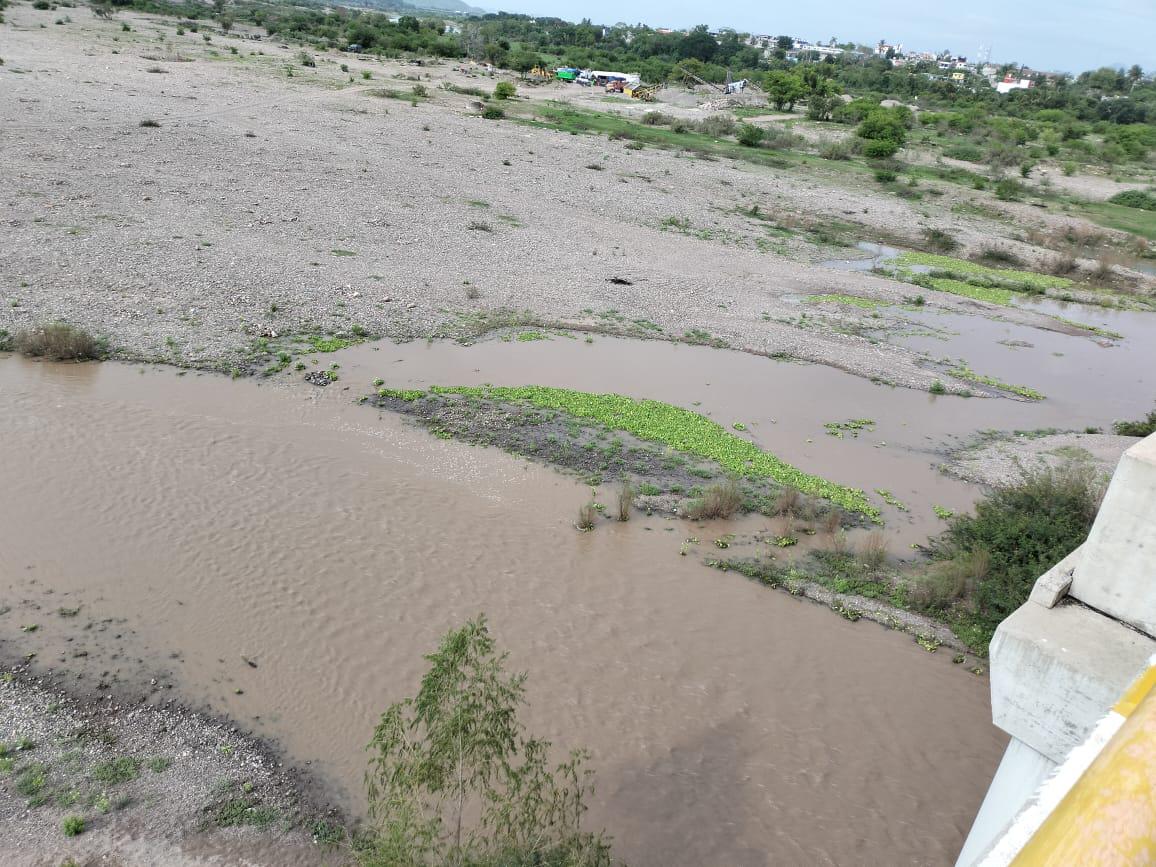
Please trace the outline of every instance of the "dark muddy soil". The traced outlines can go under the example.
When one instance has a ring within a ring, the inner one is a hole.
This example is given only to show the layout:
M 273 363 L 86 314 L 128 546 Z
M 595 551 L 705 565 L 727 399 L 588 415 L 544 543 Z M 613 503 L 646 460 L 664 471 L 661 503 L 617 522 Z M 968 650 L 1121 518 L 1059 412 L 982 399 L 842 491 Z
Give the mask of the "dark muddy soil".
M 630 478 L 639 493 L 634 503 L 642 509 L 685 515 L 692 501 L 709 485 L 725 480 L 728 474 L 714 462 L 702 460 L 565 413 L 535 407 L 453 395 L 429 394 L 415 400 L 376 395 L 367 399 L 372 405 L 410 417 L 438 437 L 498 448 L 578 475 L 593 486 Z M 779 513 L 778 497 L 784 489 L 771 480 L 740 480 L 743 495 L 743 510 L 773 516 Z M 790 507 L 814 521 L 832 510 L 831 504 L 799 494 Z M 843 514 L 841 524 L 854 525 L 855 517 Z

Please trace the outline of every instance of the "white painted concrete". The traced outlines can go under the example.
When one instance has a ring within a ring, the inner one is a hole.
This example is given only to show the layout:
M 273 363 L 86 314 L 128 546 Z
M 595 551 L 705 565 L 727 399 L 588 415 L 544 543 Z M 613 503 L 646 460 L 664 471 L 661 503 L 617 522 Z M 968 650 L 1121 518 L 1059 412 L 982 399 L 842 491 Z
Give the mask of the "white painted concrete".
M 1075 571 L 1070 593 L 1085 603 L 1112 617 L 1130 624 L 1150 635 L 1156 635 L 1156 434 L 1141 441 L 1126 452 L 1116 470 L 1093 528 L 1084 547 L 1083 565 Z
M 1016 816 L 1056 766 L 1054 762 L 1020 741 L 1012 739 L 1007 748 L 956 863 L 958 867 L 968 867 L 978 862 L 986 853 L 990 846 L 1014 820 Z

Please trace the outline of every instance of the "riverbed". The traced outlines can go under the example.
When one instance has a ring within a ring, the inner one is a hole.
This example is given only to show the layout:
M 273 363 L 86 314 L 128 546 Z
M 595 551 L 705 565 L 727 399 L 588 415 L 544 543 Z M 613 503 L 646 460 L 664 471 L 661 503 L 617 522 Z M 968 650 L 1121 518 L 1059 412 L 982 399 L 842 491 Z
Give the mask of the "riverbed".
M 89 689 L 107 671 L 160 673 L 184 699 L 235 719 L 277 743 L 353 809 L 360 809 L 365 744 L 381 709 L 416 690 L 427 653 L 445 631 L 484 610 L 514 667 L 530 672 L 527 723 L 561 747 L 590 747 L 598 783 L 589 823 L 609 830 L 618 854 L 632 864 L 949 863 L 957 852 L 1006 741 L 990 722 L 988 683 L 874 623 L 848 623 L 822 608 L 709 569 L 680 554 L 687 526 L 655 515 L 575 533 L 573 512 L 589 493 L 580 483 L 504 454 L 445 441 L 353 402 L 362 389 L 356 355 L 342 362 L 343 379 L 323 390 L 295 380 L 260 382 L 110 363 L 60 365 L 0 358 L 0 512 L 5 530 L 0 580 L 18 618 L 28 605 L 81 607 L 80 622 L 115 621 L 116 644 L 109 632 L 74 632 L 44 615 L 34 640 L 42 664 L 80 674 Z M 710 406 L 776 432 L 798 424 L 785 393 L 772 409 L 752 403 Z M 595 348 L 568 340 L 474 348 L 472 367 L 484 367 L 487 352 L 518 350 L 524 376 L 540 346 Z M 424 351 L 414 344 L 357 349 L 400 370 L 397 353 Z M 725 380 L 714 376 L 681 397 L 716 396 Z M 14 641 L 20 619 L 0 619 L 5 642 Z M 851 441 L 831 443 L 875 455 L 886 452 Z M 575 369 L 593 378 L 601 368 L 589 358 Z M 725 525 L 698 531 L 705 545 Z M 790 366 L 819 377 L 828 369 Z M 441 379 L 432 362 L 422 375 Z

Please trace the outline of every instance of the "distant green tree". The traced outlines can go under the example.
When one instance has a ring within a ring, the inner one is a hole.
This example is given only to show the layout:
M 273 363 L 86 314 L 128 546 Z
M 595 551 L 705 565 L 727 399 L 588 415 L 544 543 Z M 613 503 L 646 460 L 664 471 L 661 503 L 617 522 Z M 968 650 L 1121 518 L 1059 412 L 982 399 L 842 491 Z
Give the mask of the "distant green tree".
M 794 104 L 804 96 L 805 88 L 800 78 L 795 74 L 784 71 L 772 71 L 765 76 L 764 87 L 769 99 L 776 109 L 789 111 L 793 110 Z

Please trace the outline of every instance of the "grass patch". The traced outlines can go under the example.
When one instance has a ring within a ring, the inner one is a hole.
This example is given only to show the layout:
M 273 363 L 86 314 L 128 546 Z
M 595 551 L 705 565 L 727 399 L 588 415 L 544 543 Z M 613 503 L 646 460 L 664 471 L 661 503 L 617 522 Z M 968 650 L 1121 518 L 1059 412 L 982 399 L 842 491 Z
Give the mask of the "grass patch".
M 1053 315 L 1051 318 L 1063 324 L 1089 332 L 1104 337 L 1114 339 L 1123 339 L 1123 335 L 1113 331 L 1097 326 L 1082 323 L 1059 316 Z
M 1068 278 L 1013 269 L 995 268 L 952 257 L 927 253 L 905 252 L 894 259 L 895 266 L 902 270 L 910 271 L 912 266 L 922 266 L 947 273 L 959 279 L 970 277 L 979 277 L 1014 288 L 1018 286 L 1026 287 L 1021 291 L 1032 291 L 1041 292 L 1047 289 L 1060 289 L 1070 287 L 1073 282 Z
M 547 103 L 531 107 L 535 116 L 515 118 L 518 122 L 541 128 L 547 128 L 577 134 L 604 134 L 612 139 L 637 141 L 658 148 L 687 151 L 700 155 L 731 158 L 766 166 L 782 168 L 791 165 L 784 152 L 744 146 L 737 141 L 723 140 L 689 129 L 674 129 L 632 121 L 614 114 L 576 109 L 557 103 Z
M 1107 202 L 1089 203 L 1079 206 L 1079 212 L 1091 221 L 1103 226 L 1137 235 L 1151 241 L 1156 241 L 1156 212 L 1128 207 Z
M 316 352 L 328 353 L 337 351 L 361 343 L 364 338 L 356 337 L 343 338 L 334 336 L 330 337 L 312 336 L 308 338 L 308 343 L 312 350 Z
M 982 384 L 1015 394 L 1030 400 L 1043 400 L 1046 396 L 1034 389 L 1024 386 L 1009 384 L 995 378 L 983 375 L 971 370 L 967 364 L 962 364 L 947 371 L 953 377 L 966 381 Z
M 919 285 L 924 285 L 928 288 L 948 293 L 1009 307 L 1016 295 L 1013 291 L 995 287 L 982 287 L 951 278 L 929 277 L 919 280 Z
M 12 342 L 16 350 L 30 356 L 47 358 L 51 360 L 83 360 L 99 358 L 103 353 L 102 344 L 85 330 L 60 322 L 53 322 L 17 333 Z
M 728 431 L 717 423 L 695 412 L 655 400 L 639 400 L 615 394 L 595 394 L 566 389 L 537 386 L 511 387 L 435 387 L 429 390 L 436 394 L 453 394 L 507 402 L 527 402 L 540 408 L 564 411 L 577 417 L 594 419 L 611 428 L 629 433 L 641 439 L 664 444 L 676 450 L 712 460 L 737 475 L 753 479 L 768 478 L 808 494 L 829 500 L 847 510 L 875 519 L 880 515 L 878 509 L 871 505 L 862 490 L 846 487 L 803 472 Z
M 108 785 L 116 785 L 134 780 L 139 776 L 141 761 L 133 757 L 122 757 L 97 764 L 92 770 L 90 775 L 93 780 Z
M 853 306 L 865 309 L 876 309 L 881 307 L 888 306 L 887 302 L 875 299 L 839 294 L 808 295 L 805 300 L 809 303 L 833 303 L 848 306 Z

